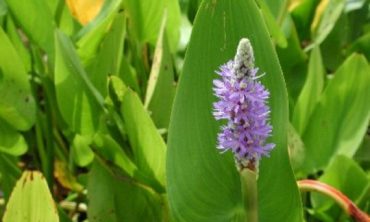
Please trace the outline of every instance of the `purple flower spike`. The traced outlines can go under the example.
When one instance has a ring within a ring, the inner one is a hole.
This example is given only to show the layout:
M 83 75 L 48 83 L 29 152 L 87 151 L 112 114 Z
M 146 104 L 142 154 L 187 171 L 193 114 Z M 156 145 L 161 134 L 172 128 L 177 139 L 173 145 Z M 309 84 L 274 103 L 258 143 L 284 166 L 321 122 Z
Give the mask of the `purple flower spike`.
M 221 78 L 213 81 L 215 94 L 220 101 L 214 102 L 214 116 L 216 120 L 227 119 L 227 124 L 221 127 L 221 131 L 218 135 L 218 148 L 223 152 L 230 150 L 233 152 L 238 168 L 249 168 L 255 171 L 258 170 L 258 165 L 259 161 L 262 156 L 268 156 L 270 151 L 274 148 L 274 144 L 266 144 L 266 139 L 272 134 L 272 127 L 269 122 L 270 107 L 266 104 L 269 97 L 269 92 L 258 79 L 262 76 L 257 76 L 258 68 L 254 68 L 254 58 L 253 49 L 248 39 L 244 38 L 240 40 L 235 58 L 220 67 L 220 70 L 216 72 Z

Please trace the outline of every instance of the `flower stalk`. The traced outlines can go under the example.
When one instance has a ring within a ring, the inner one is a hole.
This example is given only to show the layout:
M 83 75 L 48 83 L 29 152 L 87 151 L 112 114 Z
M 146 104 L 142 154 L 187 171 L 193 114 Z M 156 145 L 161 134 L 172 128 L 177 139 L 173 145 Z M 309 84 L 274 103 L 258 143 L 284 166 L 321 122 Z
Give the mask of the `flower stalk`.
M 258 207 L 257 186 L 257 176 L 256 172 L 251 170 L 247 168 L 245 168 L 240 171 L 241 187 L 243 200 L 246 214 L 246 222 L 258 222 Z
M 370 222 L 370 217 L 360 209 L 346 196 L 338 190 L 324 183 L 318 181 L 312 180 L 301 180 L 297 182 L 298 186 L 301 191 L 315 191 L 325 195 L 333 199 L 345 212 L 348 215 L 358 222 Z

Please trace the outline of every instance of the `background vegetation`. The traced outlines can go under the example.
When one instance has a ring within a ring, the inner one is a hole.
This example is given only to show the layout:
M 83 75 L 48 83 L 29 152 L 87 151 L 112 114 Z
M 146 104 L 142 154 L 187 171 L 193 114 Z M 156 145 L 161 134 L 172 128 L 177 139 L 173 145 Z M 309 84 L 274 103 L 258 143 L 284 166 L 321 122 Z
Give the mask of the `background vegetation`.
M 255 52 L 256 64 L 265 75 L 262 80 L 270 91 L 271 121 L 274 129 L 271 140 L 277 145 L 269 158 L 262 159 L 258 181 L 258 207 L 260 221 L 352 221 L 332 200 L 315 193 L 309 194 L 299 192 L 296 181 L 307 178 L 320 180 L 340 190 L 365 212 L 370 213 L 370 135 L 369 128 L 370 106 L 370 1 L 364 0 L 175 0 L 0 0 L 0 216 L 5 222 L 26 221 L 113 221 L 244 221 L 245 215 L 241 192 L 239 175 L 235 168 L 232 153 L 219 154 L 216 148 L 216 136 L 220 125 L 212 116 L 212 81 L 219 66 L 232 58 L 239 40 L 245 36 L 251 40 Z

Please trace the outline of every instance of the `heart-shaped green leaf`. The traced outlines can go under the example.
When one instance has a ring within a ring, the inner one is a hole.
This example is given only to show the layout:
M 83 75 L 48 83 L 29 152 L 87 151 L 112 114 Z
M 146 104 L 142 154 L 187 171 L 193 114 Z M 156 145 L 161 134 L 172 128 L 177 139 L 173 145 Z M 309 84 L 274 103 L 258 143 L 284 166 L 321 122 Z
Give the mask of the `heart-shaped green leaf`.
M 240 180 L 231 153 L 220 154 L 216 147 L 216 135 L 219 130 L 219 125 L 212 116 L 212 104 L 215 100 L 212 90 L 212 81 L 216 76 L 215 71 L 221 65 L 234 57 L 237 45 L 240 39 L 244 37 L 249 38 L 253 46 L 257 65 L 261 71 L 266 73 L 262 80 L 270 91 L 271 121 L 274 128 L 272 140 L 277 146 L 271 153 L 271 157 L 262 160 L 258 182 L 259 214 L 260 221 L 302 221 L 302 209 L 299 195 L 288 157 L 287 148 L 287 139 L 288 109 L 286 89 L 278 61 L 266 28 L 259 11 L 254 1 L 236 0 L 223 0 L 213 1 L 209 0 L 202 3 L 195 20 L 193 31 L 186 56 L 183 72 L 181 76 L 173 109 L 169 131 L 169 138 L 167 164 L 168 192 L 172 215 L 176 221 L 245 221 L 244 217 L 245 213 L 241 195 Z

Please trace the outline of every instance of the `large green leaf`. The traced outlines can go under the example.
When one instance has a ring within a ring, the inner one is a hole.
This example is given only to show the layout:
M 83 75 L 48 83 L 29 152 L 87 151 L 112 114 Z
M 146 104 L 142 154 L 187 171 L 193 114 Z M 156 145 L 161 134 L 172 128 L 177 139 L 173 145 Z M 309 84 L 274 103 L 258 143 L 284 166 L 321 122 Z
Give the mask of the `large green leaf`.
M 310 116 L 311 115 L 324 87 L 325 69 L 323 65 L 322 59 L 319 46 L 317 46 L 312 50 L 309 63 L 308 72 L 305 84 L 298 98 L 295 108 L 292 122 L 299 133 L 302 135 L 307 124 Z
M 48 5 L 45 0 L 35 0 L 31 1 L 27 0 L 6 0 L 8 6 L 11 12 L 15 19 L 21 26 L 25 32 L 28 36 L 30 38 L 49 54 L 52 59 L 54 50 L 54 39 L 53 35 L 54 31 L 54 23 L 52 14 Z
M 24 67 L 21 59 L 3 30 L 0 27 L 0 93 L 1 97 L 0 102 L 0 117 L 17 130 L 27 130 L 34 124 L 36 115 L 36 107 L 34 99 L 31 93 L 31 89 L 28 80 L 28 76 Z
M 334 77 L 328 84 L 317 104 L 312 114 L 306 129 L 303 135 L 303 140 L 306 146 L 305 170 L 310 171 L 320 169 L 326 166 L 330 159 L 337 154 L 343 154 L 347 156 L 352 157 L 358 148 L 362 140 L 367 128 L 370 116 L 370 104 L 368 100 L 370 97 L 370 87 L 367 86 L 370 81 L 370 72 L 368 64 L 365 58 L 360 55 L 354 54 L 347 59 L 334 75 Z
M 60 32 L 56 32 L 56 45 L 55 80 L 56 95 L 59 108 L 63 118 L 74 132 L 81 134 L 91 134 L 95 132 L 99 119 L 100 107 L 98 106 L 104 104 L 103 99 L 92 84 L 82 66 L 74 48 L 69 39 Z
M 245 1 L 218 0 L 220 1 L 204 1 L 196 17 L 192 34 L 172 113 L 169 131 L 167 166 L 168 190 L 171 212 L 176 221 L 242 221 L 245 214 L 241 196 L 240 181 L 231 153 L 220 154 L 216 147 L 216 135 L 219 130 L 219 125 L 212 116 L 212 104 L 215 100 L 212 91 L 212 81 L 216 76 L 215 71 L 221 65 L 234 57 L 237 45 L 241 38 L 246 37 L 250 39 L 254 48 L 257 65 L 266 74 L 262 79 L 271 93 L 270 103 L 272 111 L 271 121 L 274 128 L 272 141 L 277 144 L 270 157 L 262 160 L 258 182 L 259 210 L 260 221 L 302 221 L 302 211 L 300 199 L 288 157 L 286 135 L 288 120 L 287 96 L 284 82 L 277 58 L 265 26 L 255 2 L 250 0 Z
M 47 183 L 44 177 L 40 172 L 34 171 L 25 171 L 22 176 L 17 182 L 11 195 L 8 203 L 6 209 L 3 220 L 5 222 L 25 221 L 30 222 L 58 222 L 59 220 L 57 209 L 48 187 Z
M 123 97 L 121 111 L 129 139 L 134 155 L 134 160 L 139 169 L 143 171 L 148 175 L 151 175 L 159 181 L 161 185 L 165 185 L 165 168 L 166 146 L 149 115 L 145 109 L 138 96 L 130 89 L 128 89 Z
M 89 204 L 88 213 L 89 221 L 94 222 L 109 222 L 132 221 L 142 221 L 155 222 L 162 221 L 161 199 L 158 194 L 153 193 L 148 189 L 140 184 L 136 183 L 133 179 L 119 173 L 119 171 L 108 168 L 108 166 L 101 161 L 96 160 L 93 164 L 92 168 L 89 174 L 88 185 L 88 194 Z

